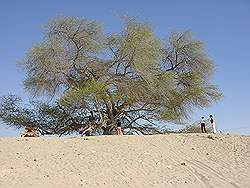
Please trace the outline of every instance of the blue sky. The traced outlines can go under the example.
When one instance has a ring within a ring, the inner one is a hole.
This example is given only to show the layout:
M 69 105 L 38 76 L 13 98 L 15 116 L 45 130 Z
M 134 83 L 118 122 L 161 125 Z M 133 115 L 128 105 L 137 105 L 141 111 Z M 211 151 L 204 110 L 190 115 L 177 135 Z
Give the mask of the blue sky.
M 174 0 L 170 1 L 166 0 L 119 0 L 42 0 L 38 1 L 30 0 L 0 0 L 0 95 L 10 94 L 8 93 L 16 94 L 27 99 L 29 94 L 24 91 L 22 84 L 25 75 L 24 72 L 16 67 L 16 63 L 24 58 L 27 51 L 32 45 L 38 43 L 42 40 L 44 31 L 42 26 L 50 19 L 62 14 L 68 16 L 75 16 L 84 17 L 97 20 L 103 23 L 106 32 L 111 33 L 120 31 L 122 26 L 119 16 L 124 14 L 138 17 L 141 20 L 151 23 L 159 37 L 166 38 L 171 31 L 183 31 L 188 30 L 193 32 L 197 38 L 203 41 L 210 57 L 215 61 L 217 69 L 213 78 L 213 82 L 219 85 L 225 96 L 222 101 L 206 109 L 195 111 L 190 122 L 197 120 L 202 115 L 207 116 L 211 113 L 216 115 L 218 129 L 228 132 L 243 134 L 250 134 L 250 122 L 249 118 L 250 112 L 250 31 L 250 1 L 246 0 L 206 0 Z M 6 126 L 0 123 L 0 136 L 16 136 L 20 133 L 13 129 L 6 129 Z

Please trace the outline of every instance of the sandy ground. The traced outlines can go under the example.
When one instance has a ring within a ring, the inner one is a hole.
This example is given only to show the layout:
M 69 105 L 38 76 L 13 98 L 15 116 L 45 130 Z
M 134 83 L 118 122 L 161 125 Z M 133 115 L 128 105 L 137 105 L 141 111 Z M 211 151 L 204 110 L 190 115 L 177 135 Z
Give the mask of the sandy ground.
M 113 188 L 126 187 L 193 187 L 223 187 L 227 188 L 234 187 L 250 187 L 250 136 L 242 136 L 213 135 L 212 139 L 208 138 L 208 134 L 171 134 L 167 135 L 141 136 L 106 136 L 78 138 L 0 138 L 0 188 L 17 187 L 15 188 L 29 187 L 115 187 Z

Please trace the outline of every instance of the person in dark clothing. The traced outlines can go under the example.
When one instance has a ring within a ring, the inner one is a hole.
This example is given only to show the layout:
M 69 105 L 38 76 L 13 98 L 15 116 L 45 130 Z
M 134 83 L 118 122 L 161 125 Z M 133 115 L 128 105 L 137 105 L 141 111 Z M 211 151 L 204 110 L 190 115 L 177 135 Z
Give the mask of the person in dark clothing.
M 117 122 L 117 127 L 121 127 L 121 121 L 119 119 Z
M 94 122 L 95 124 L 95 118 L 92 110 L 90 113 L 89 119 L 89 123 L 93 124 Z
M 117 121 L 117 125 L 116 132 L 117 130 L 117 135 L 123 135 L 121 124 L 121 121 L 119 120 Z
M 104 125 L 101 127 L 103 131 L 103 135 L 111 135 L 112 134 L 112 130 L 111 132 L 110 127 L 111 122 L 108 118 L 106 125 Z
M 212 114 L 211 116 L 210 114 L 209 119 L 209 120 L 213 130 L 213 133 L 216 134 L 217 133 L 215 124 L 215 120 Z

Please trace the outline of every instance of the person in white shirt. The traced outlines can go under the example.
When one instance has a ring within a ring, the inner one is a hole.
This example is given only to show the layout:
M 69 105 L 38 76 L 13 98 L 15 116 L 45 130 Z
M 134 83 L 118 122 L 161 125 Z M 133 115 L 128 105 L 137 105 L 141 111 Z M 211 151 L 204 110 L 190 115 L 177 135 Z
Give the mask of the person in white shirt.
M 200 124 L 202 133 L 205 132 L 206 133 L 207 132 L 205 126 L 205 121 L 204 117 L 201 117 L 201 119 Z
M 215 120 L 213 116 L 211 115 L 210 114 L 209 118 L 210 116 L 209 121 L 212 127 L 214 135 L 215 134 L 217 133 L 215 124 Z

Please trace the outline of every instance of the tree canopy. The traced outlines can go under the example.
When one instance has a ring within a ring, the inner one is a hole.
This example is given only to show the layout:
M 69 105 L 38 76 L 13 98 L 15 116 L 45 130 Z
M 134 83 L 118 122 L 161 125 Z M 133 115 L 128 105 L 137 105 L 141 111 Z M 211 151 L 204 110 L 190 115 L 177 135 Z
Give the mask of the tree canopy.
M 47 24 L 44 40 L 39 44 L 33 46 L 28 52 L 26 57 L 20 64 L 27 74 L 23 85 L 34 97 L 45 96 L 53 98 L 53 104 L 37 103 L 36 107 L 31 111 L 27 109 L 22 111 L 22 107 L 17 105 L 14 96 L 3 97 L 0 111 L 0 118 L 7 124 L 19 127 L 28 126 L 24 120 L 14 121 L 14 112 L 6 110 L 10 105 L 7 101 L 12 101 L 12 105 L 16 105 L 19 114 L 35 119 L 39 119 L 39 123 L 30 123 L 46 135 L 46 130 L 52 134 L 69 134 L 77 130 L 82 126 L 87 126 L 85 118 L 92 111 L 98 118 L 97 128 L 105 124 L 112 130 L 117 126 L 117 121 L 121 120 L 124 129 L 135 130 L 144 134 L 161 132 L 156 121 L 180 123 L 187 119 L 195 108 L 203 108 L 220 99 L 222 95 L 216 86 L 210 81 L 214 71 L 214 63 L 208 56 L 201 41 L 196 39 L 191 32 L 171 33 L 168 40 L 162 40 L 156 36 L 150 25 L 131 18 L 125 19 L 123 29 L 120 33 L 108 34 L 104 32 L 101 24 L 93 20 L 73 17 L 58 17 Z M 46 117 L 45 111 L 52 121 L 47 120 L 43 122 L 40 117 Z M 52 128 L 58 125 L 61 128 L 56 131 Z

